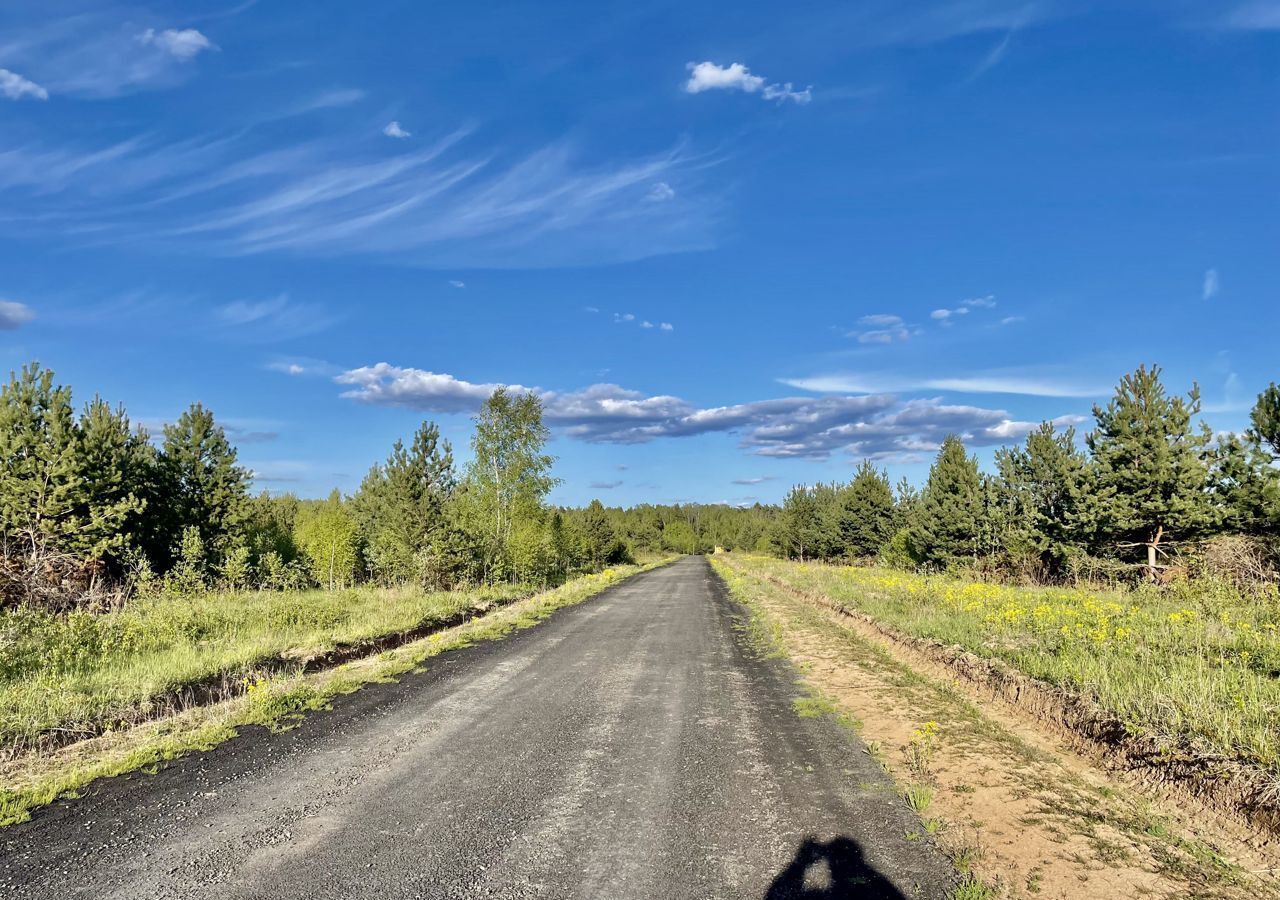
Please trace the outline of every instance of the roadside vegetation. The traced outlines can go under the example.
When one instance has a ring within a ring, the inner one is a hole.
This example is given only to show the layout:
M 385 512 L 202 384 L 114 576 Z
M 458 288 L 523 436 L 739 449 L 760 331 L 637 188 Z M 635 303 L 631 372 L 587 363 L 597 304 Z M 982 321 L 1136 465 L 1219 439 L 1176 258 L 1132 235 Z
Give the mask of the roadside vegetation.
M 917 575 L 885 569 L 791 562 L 761 557 L 735 557 L 734 564 L 813 596 L 826 598 L 839 608 L 863 614 L 908 636 L 934 640 L 1005 662 L 1029 676 L 1086 695 L 1123 720 L 1130 732 L 1188 739 L 1206 753 L 1245 760 L 1265 767 L 1280 786 L 1280 681 L 1280 607 L 1259 602 L 1225 586 L 1184 583 L 1171 588 L 1143 587 L 1130 591 L 1101 591 L 1068 588 L 1003 586 L 938 575 Z
M 624 565 L 577 577 L 561 586 L 492 608 L 486 613 L 395 647 L 312 672 L 299 667 L 254 670 L 238 687 L 215 702 L 200 704 L 44 752 L 0 757 L 0 827 L 28 819 L 32 809 L 73 794 L 94 779 L 145 769 L 193 750 L 206 750 L 232 737 L 244 726 L 291 727 L 308 711 L 326 708 L 333 699 L 368 684 L 395 680 L 411 672 L 432 656 L 480 641 L 499 639 L 512 631 L 532 626 L 561 608 L 583 602 L 633 574 L 667 561 L 658 558 L 643 565 Z M 491 592 L 496 600 L 509 596 L 509 591 Z

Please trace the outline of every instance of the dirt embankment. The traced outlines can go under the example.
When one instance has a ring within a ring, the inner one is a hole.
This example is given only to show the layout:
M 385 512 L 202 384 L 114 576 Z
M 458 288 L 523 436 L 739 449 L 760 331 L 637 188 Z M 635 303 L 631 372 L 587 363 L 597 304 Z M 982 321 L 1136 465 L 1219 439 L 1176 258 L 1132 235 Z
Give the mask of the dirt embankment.
M 1072 718 L 1053 719 L 1064 711 L 1031 680 L 962 651 L 912 639 L 727 559 L 728 568 L 746 577 L 746 595 L 813 687 L 860 727 L 861 734 L 903 786 L 927 804 L 922 813 L 959 864 L 999 890 L 994 896 L 1026 898 L 1153 897 L 1255 898 L 1280 896 L 1274 872 L 1279 859 L 1263 833 L 1230 815 L 1205 816 L 1202 805 L 1176 790 L 1162 792 L 1183 802 L 1158 801 L 1133 763 L 1103 760 L 1099 742 L 1072 729 Z M 920 730 L 932 721 L 938 735 L 925 767 L 914 750 Z M 1115 735 L 1114 725 L 1103 721 L 1101 735 Z

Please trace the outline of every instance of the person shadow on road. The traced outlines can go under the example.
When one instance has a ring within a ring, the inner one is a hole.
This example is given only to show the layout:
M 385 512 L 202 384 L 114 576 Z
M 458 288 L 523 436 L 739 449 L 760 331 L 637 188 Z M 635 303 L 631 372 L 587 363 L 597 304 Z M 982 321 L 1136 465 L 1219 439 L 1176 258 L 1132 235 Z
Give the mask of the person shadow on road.
M 807 838 L 797 851 L 792 861 L 773 881 L 763 900 L 906 900 L 905 896 L 889 881 L 866 862 L 860 846 L 851 839 L 843 836 L 822 843 L 813 838 Z

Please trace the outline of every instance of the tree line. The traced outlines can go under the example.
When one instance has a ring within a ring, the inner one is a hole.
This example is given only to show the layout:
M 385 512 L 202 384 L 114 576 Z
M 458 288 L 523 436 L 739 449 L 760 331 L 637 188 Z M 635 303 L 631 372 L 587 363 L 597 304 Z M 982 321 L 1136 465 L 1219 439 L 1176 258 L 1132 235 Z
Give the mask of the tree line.
M 1045 421 L 1021 445 L 997 450 L 995 473 L 983 473 L 958 436 L 947 436 L 920 491 L 903 481 L 894 489 L 885 472 L 864 460 L 849 483 L 794 487 L 785 499 L 774 537 L 778 552 L 799 560 L 877 557 L 890 564 L 910 568 L 975 568 L 1048 580 L 1113 575 L 1136 570 L 1156 579 L 1196 552 L 1207 539 L 1223 535 L 1245 535 L 1273 541 L 1280 533 L 1280 389 L 1273 383 L 1259 395 L 1244 433 L 1214 435 L 1205 424 L 1193 421 L 1201 409 L 1196 386 L 1184 397 L 1167 392 L 1157 366 L 1142 366 L 1123 377 L 1109 403 L 1093 406 L 1095 425 L 1079 446 L 1074 428 L 1059 429 Z
M 373 465 L 354 494 L 312 501 L 291 495 L 251 494 L 252 473 L 239 463 L 237 451 L 209 409 L 196 402 L 154 436 L 131 422 L 125 410 L 96 397 L 77 410 L 69 387 L 56 384 L 53 372 L 34 363 L 11 375 L 0 396 L 0 602 L 64 607 L 92 598 L 119 598 L 125 588 L 159 584 L 189 592 L 215 586 L 239 588 L 343 587 L 360 581 L 388 584 L 417 583 L 431 589 L 504 581 L 548 585 L 578 572 L 628 560 L 631 551 L 600 503 L 582 510 L 559 510 L 545 502 L 555 484 L 540 400 L 534 394 L 496 390 L 476 417 L 471 462 L 460 469 L 435 423 L 423 422 L 407 445 L 397 440 L 384 462 Z

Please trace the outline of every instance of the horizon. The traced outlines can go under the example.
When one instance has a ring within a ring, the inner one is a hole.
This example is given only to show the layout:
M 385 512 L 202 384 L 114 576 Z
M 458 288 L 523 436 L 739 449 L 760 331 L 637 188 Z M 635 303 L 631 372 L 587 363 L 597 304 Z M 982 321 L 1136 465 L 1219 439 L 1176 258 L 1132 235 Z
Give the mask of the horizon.
M 1160 364 L 1170 394 L 1201 384 L 1205 420 L 1216 431 L 1237 431 L 1274 373 L 1280 121 L 1260 114 L 1280 101 L 1280 3 L 1132 3 L 1124 10 L 1015 3 L 826 4 L 780 22 L 755 3 L 733 18 L 659 4 L 575 16 L 513 2 L 499 16 L 398 4 L 371 20 L 334 2 L 282 11 L 261 3 L 124 5 L 68 2 L 0 12 L 0 104 L 8 124 L 0 144 L 4 279 L 0 279 L 0 357 L 11 370 L 38 359 L 83 402 L 97 393 L 154 429 L 196 400 L 212 408 L 260 488 L 312 497 L 355 490 L 366 471 L 427 418 L 466 460 L 472 414 L 497 384 L 538 390 L 552 428 L 558 504 L 777 503 L 792 484 L 848 480 L 863 457 L 919 485 L 944 434 L 958 432 L 983 464 L 1045 418 L 1089 430 L 1092 410 L 1138 364 Z

